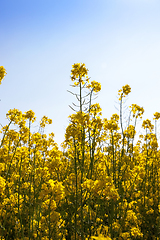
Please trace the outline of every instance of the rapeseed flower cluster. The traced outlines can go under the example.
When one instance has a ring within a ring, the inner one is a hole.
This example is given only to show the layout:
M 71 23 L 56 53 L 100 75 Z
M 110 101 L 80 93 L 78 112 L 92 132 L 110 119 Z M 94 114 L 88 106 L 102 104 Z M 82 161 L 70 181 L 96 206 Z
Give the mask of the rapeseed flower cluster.
M 154 115 L 154 118 L 152 119 L 157 120 L 160 118 L 160 113 L 158 112 L 157 111 Z
M 136 104 L 131 104 L 130 111 L 133 120 L 125 128 L 122 121 L 122 101 L 131 91 L 130 85 L 126 85 L 118 92 L 120 104 L 120 114 L 113 114 L 110 119 L 102 118 L 102 109 L 98 103 L 92 104 L 92 93 L 97 94 L 101 89 L 100 83 L 88 79 L 88 70 L 84 64 L 77 63 L 72 66 L 71 79 L 79 89 L 79 96 L 75 94 L 79 103 L 79 110 L 69 116 L 69 124 L 66 130 L 64 142 L 60 151 L 54 140 L 54 133 L 45 135 L 45 126 L 53 121 L 44 115 L 39 124 L 39 131 L 32 133 L 32 125 L 36 120 L 35 113 L 31 110 L 24 113 L 17 109 L 10 109 L 6 115 L 9 123 L 1 128 L 0 151 L 0 238 L 5 240 L 9 239 L 24 240 L 38 239 L 47 240 L 100 240 L 159 239 L 160 233 L 160 153 L 157 135 L 154 131 L 154 126 L 149 118 L 142 122 L 142 128 L 144 132 L 135 142 L 137 118 L 141 118 L 145 110 Z M 159 120 L 160 115 L 157 111 L 154 115 L 155 124 Z M 82 107 L 85 100 L 85 112 Z M 84 90 L 89 92 L 83 96 Z
M 5 68 L 2 66 L 0 66 L 0 85 L 2 81 L 7 73 L 6 72 Z
M 71 76 L 71 80 L 76 82 L 74 82 L 74 85 L 77 86 L 81 83 L 82 85 L 86 84 L 84 83 L 89 81 L 88 75 L 86 74 L 88 74 L 88 70 L 83 62 L 83 64 L 81 63 L 82 64 L 78 63 L 77 63 L 73 65 L 72 64 Z
M 95 81 L 91 81 L 91 84 L 89 84 L 88 83 L 87 88 L 92 89 L 93 89 L 93 91 L 97 93 L 98 92 L 101 90 L 101 84 Z
M 123 88 L 118 91 L 118 92 L 119 97 L 120 95 L 119 100 L 122 100 L 122 98 L 127 96 L 131 91 L 131 87 L 127 84 L 128 85 L 125 85 L 122 87 Z

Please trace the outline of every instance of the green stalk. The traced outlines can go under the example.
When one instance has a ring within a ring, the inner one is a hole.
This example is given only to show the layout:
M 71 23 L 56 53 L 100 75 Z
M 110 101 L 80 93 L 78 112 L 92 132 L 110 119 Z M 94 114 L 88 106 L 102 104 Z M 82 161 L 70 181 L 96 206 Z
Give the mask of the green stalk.
M 113 130 L 111 131 L 112 141 L 112 152 L 113 166 L 113 181 L 116 186 L 116 181 L 115 177 L 116 173 L 115 165 L 115 161 L 114 148 L 114 143 Z
M 77 176 L 77 165 L 76 154 L 77 156 L 76 152 L 77 152 L 75 139 L 73 139 L 74 143 L 75 153 L 75 168 L 76 182 L 76 191 L 75 198 L 76 196 L 75 210 L 75 240 L 76 240 L 77 228 L 77 204 L 78 206 L 77 202 L 78 198 L 77 200 L 78 196 L 78 191 Z
M 4 140 L 5 137 L 10 125 L 11 125 L 12 121 L 13 120 L 11 120 L 8 125 L 4 133 L 1 143 L 0 148 L 2 147 Z
M 22 156 L 21 155 L 21 159 L 19 171 L 19 176 L 20 174 L 18 185 L 18 212 L 20 220 L 21 226 L 21 231 L 23 240 L 24 240 L 24 230 L 22 222 L 22 219 L 19 207 L 19 201 L 20 189 L 20 185 L 21 171 L 22 160 Z
M 51 225 L 50 214 L 51 210 L 50 209 L 51 201 L 50 199 L 49 206 L 49 240 L 51 240 Z
M 30 184 L 29 189 L 29 240 L 31 239 L 31 191 L 32 177 L 32 173 L 30 173 L 29 176 L 29 180 Z M 29 156 L 28 154 L 29 160 L 29 166 L 32 167 L 31 165 L 30 156 L 30 134 L 31 122 L 29 119 L 29 150 L 28 148 L 29 152 Z
M 123 122 L 122 109 L 122 104 L 123 96 L 122 94 L 120 105 L 120 121 L 122 134 L 123 140 L 122 146 L 122 150 L 121 157 L 123 156 L 124 152 L 124 139 L 123 126 Z
M 83 217 L 83 192 L 82 185 L 83 181 L 84 165 L 84 159 L 85 143 L 85 133 L 84 126 L 81 126 L 81 152 L 82 156 L 81 171 L 81 195 L 80 199 L 81 209 L 81 239 L 84 240 L 84 232 L 83 234 L 84 230 Z M 82 114 L 82 85 L 80 81 L 80 111 Z M 79 76 L 79 81 L 80 79 L 80 74 Z

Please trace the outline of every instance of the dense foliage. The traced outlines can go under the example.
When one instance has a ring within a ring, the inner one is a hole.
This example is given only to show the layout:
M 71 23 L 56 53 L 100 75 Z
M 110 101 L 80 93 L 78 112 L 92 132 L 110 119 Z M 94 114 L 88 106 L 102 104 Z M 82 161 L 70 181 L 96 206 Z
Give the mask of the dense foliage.
M 119 114 L 113 114 L 110 119 L 103 118 L 99 103 L 92 104 L 92 99 L 101 89 L 100 83 L 90 80 L 85 64 L 78 64 L 72 65 L 71 76 L 73 87 L 78 88 L 79 94 L 72 92 L 78 100 L 78 104 L 74 104 L 75 113 L 69 116 L 70 123 L 66 129 L 65 137 L 61 152 L 54 140 L 53 132 L 47 136 L 44 131 L 46 124 L 51 124 L 52 120 L 45 116 L 41 119 L 39 132 L 32 133 L 32 123 L 36 120 L 34 112 L 30 110 L 24 113 L 16 109 L 9 110 L 6 115 L 9 123 L 1 128 L 0 155 L 0 235 L 1 239 L 9 240 L 13 239 L 20 240 L 38 239 L 43 240 L 64 240 L 117 239 L 121 240 L 134 239 L 159 239 L 160 233 L 160 195 L 159 191 L 160 185 L 160 153 L 158 146 L 156 128 L 160 113 L 156 112 L 154 116 L 155 122 L 154 126 L 149 119 L 143 120 L 142 125 L 143 134 L 136 141 L 136 126 L 138 119 L 142 118 L 144 109 L 136 104 L 132 104 L 129 109 L 129 115 L 126 127 L 123 121 L 123 100 L 131 91 L 130 85 L 126 85 L 118 92 L 119 98 Z M 0 67 L 0 84 L 6 73 L 4 67 Z

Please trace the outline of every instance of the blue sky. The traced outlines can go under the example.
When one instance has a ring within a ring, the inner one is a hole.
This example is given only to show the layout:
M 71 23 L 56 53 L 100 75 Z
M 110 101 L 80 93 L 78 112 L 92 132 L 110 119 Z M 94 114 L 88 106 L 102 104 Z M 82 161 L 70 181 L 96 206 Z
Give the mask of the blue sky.
M 109 118 L 113 113 L 118 112 L 114 106 L 118 107 L 117 100 L 117 92 L 123 85 L 128 84 L 132 87 L 132 91 L 128 98 L 126 105 L 130 105 L 134 103 L 144 107 L 145 111 L 144 118 L 152 119 L 153 115 L 156 111 L 160 112 L 160 69 L 159 65 L 160 59 L 160 1 L 152 0 L 63 0 L 57 1 L 51 0 L 8 0 L 1 1 L 0 16 L 1 29 L 0 34 L 0 66 L 4 66 L 7 71 L 7 75 L 0 88 L 0 122 L 4 125 L 6 122 L 5 115 L 10 108 L 17 108 L 23 112 L 32 109 L 35 113 L 37 117 L 37 121 L 35 129 L 43 114 L 53 119 L 53 124 L 46 129 L 46 133 L 54 131 L 55 135 L 55 140 L 59 145 L 64 139 L 65 130 L 68 124 L 68 115 L 73 114 L 72 110 L 68 106 L 73 102 L 77 102 L 75 98 L 66 91 L 71 89 L 70 72 L 73 64 L 78 62 L 85 63 L 89 71 L 89 76 L 92 79 L 102 83 L 102 90 L 96 100 L 102 106 L 103 117 Z

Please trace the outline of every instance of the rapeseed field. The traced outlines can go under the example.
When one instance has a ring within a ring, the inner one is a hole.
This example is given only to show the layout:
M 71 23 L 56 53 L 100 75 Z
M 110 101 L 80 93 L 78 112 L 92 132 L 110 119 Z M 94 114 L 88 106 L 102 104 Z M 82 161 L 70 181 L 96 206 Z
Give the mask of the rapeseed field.
M 91 81 L 88 75 L 88 70 L 84 64 L 77 63 L 72 66 L 71 75 L 72 87 L 78 89 L 79 94 L 72 92 L 77 102 L 71 108 L 76 111 L 69 118 L 69 124 L 66 129 L 65 138 L 60 151 L 54 139 L 54 133 L 45 135 L 45 126 L 53 121 L 44 115 L 39 123 L 40 131 L 32 133 L 32 123 L 36 121 L 35 113 L 31 110 L 24 113 L 17 109 L 10 109 L 6 115 L 9 123 L 1 128 L 0 151 L 0 240 L 7 240 L 91 240 L 114 240 L 143 239 L 147 240 L 160 239 L 160 152 L 158 147 L 157 124 L 160 117 L 160 113 L 156 112 L 153 116 L 154 126 L 149 119 L 141 120 L 141 128 L 143 132 L 137 139 L 136 127 L 138 122 L 143 117 L 144 109 L 136 104 L 132 104 L 129 108 L 129 118 L 126 126 L 123 121 L 123 102 L 132 90 L 128 84 L 118 91 L 119 107 L 119 114 L 113 114 L 110 119 L 102 118 L 102 109 L 98 103 L 92 104 L 93 98 L 101 91 L 101 84 L 95 81 Z M 0 66 L 0 84 L 5 77 L 6 73 L 5 68 Z

